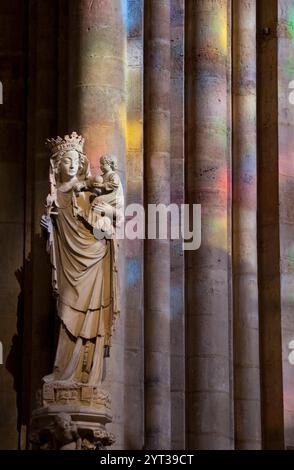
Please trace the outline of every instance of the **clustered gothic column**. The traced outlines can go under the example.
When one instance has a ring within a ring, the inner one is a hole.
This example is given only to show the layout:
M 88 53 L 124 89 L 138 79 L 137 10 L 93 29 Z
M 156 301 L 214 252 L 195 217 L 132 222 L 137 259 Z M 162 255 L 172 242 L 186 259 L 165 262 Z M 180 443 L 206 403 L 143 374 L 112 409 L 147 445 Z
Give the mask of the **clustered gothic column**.
M 257 146 L 256 123 L 256 0 L 245 1 L 237 0 L 233 2 L 233 140 L 233 268 L 234 280 L 233 287 L 234 309 L 234 373 L 235 405 L 235 448 L 240 449 L 259 449 L 261 445 L 260 381 L 259 354 L 259 336 L 257 266 L 257 171 L 256 164 Z
M 186 252 L 187 333 L 187 407 L 187 448 L 206 449 L 229 449 L 233 447 L 232 414 L 233 397 L 231 391 L 231 327 L 230 264 L 229 177 L 230 144 L 227 132 L 230 127 L 229 111 L 230 95 L 228 76 L 230 52 L 228 42 L 229 2 L 224 0 L 192 1 L 186 2 L 186 130 L 187 134 L 186 151 L 186 195 L 188 204 L 202 204 L 202 244 L 198 251 Z
M 126 34 L 123 9 L 123 0 L 72 0 L 69 6 L 69 102 L 68 107 L 69 131 L 75 130 L 85 136 L 85 151 L 95 172 L 99 165 L 99 158 L 104 152 L 116 155 L 118 159 L 119 173 L 123 182 L 125 181 L 125 146 L 126 102 L 125 79 L 126 55 Z M 124 299 L 123 295 L 124 265 L 123 258 L 121 255 L 120 272 L 121 307 L 122 311 L 113 340 L 110 360 L 106 361 L 107 367 L 106 380 L 103 384 L 111 390 L 113 421 L 109 428 L 115 435 L 117 439 L 116 444 L 117 448 L 123 448 L 124 410 Z
M 170 245 L 169 240 L 157 240 L 146 241 L 145 266 L 145 413 L 145 447 L 151 449 L 170 449 L 171 443 L 170 358 Z M 145 193 L 146 211 L 149 204 L 163 204 L 168 205 L 170 200 L 170 0 L 151 0 L 145 3 L 145 158 L 145 178 L 146 184 Z

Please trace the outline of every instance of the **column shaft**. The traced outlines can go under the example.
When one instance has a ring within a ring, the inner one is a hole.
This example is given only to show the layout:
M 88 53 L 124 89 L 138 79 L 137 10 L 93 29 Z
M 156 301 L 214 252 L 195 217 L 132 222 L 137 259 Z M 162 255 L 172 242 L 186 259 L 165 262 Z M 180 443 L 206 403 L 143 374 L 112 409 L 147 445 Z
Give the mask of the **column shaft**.
M 86 153 L 92 164 L 93 168 L 97 168 L 100 155 L 106 152 L 115 154 L 119 161 L 120 169 L 124 174 L 125 148 L 126 102 L 125 80 L 126 58 L 126 33 L 123 12 L 123 0 L 75 0 L 70 3 L 69 34 L 69 130 L 78 129 L 86 138 Z
M 171 421 L 172 449 L 185 449 L 185 286 L 185 276 L 184 259 L 181 239 L 171 240 L 171 284 L 170 288 L 171 302 Z M 171 116 L 171 174 L 170 178 L 171 190 L 171 203 L 179 205 L 184 203 L 185 194 L 184 187 L 184 64 L 184 16 L 185 4 L 184 0 L 171 0 L 171 94 L 172 98 L 170 106 Z
M 127 275 L 126 288 L 126 309 L 127 313 L 125 328 L 125 365 L 126 369 L 125 396 L 125 445 L 127 449 L 142 449 L 144 442 L 144 341 L 143 337 L 144 323 L 144 284 L 143 280 L 144 264 L 144 240 L 126 240 L 125 244 L 126 250 L 126 271 Z M 126 206 L 130 204 L 144 204 L 143 168 L 144 164 L 143 159 L 143 42 L 144 38 L 143 25 L 143 14 L 144 0 L 127 0 L 128 12 L 127 30 L 128 34 L 127 49 L 128 60 L 127 77 L 127 146 L 126 169 Z
M 246 1 L 238 0 L 233 2 L 233 251 L 234 345 L 235 431 L 235 445 L 237 449 L 259 449 L 261 445 L 260 381 L 259 356 L 259 330 L 258 307 L 257 264 L 257 176 L 256 160 L 257 150 L 256 123 L 256 0 L 250 0 Z
M 278 66 L 277 30 L 278 0 L 258 0 L 257 5 L 257 38 L 258 42 L 257 55 L 257 72 L 258 150 L 258 264 L 259 298 L 260 342 L 262 425 L 263 449 L 282 449 L 284 445 L 282 361 L 281 326 L 280 258 L 279 207 L 278 107 Z
M 146 241 L 145 266 L 145 370 L 145 447 L 149 449 L 170 449 L 171 443 L 170 358 L 170 245 L 169 240 L 158 240 Z M 170 198 L 170 0 L 151 0 L 145 3 L 145 158 L 145 193 L 146 211 L 149 204 L 169 204 Z
M 230 250 L 230 151 L 230 101 L 229 80 L 230 60 L 228 22 L 229 2 L 222 0 L 186 1 L 186 124 L 187 128 L 186 155 L 186 197 L 189 204 L 202 204 L 202 243 L 199 250 L 186 252 L 187 340 L 187 385 L 188 389 L 187 424 L 187 447 L 197 449 L 230 449 L 232 445 L 232 410 L 233 398 L 231 392 L 231 349 Z

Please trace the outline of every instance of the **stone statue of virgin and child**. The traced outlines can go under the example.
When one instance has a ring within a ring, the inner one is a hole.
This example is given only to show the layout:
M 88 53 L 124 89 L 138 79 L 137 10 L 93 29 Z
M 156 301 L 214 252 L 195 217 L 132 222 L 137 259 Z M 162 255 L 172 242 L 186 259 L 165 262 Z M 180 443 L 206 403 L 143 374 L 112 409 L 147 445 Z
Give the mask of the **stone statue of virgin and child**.
M 60 325 L 58 340 L 53 372 L 42 379 L 45 384 L 56 383 L 80 384 L 97 387 L 101 383 L 104 357 L 109 355 L 114 324 L 119 311 L 118 286 L 116 229 L 123 219 L 123 190 L 119 175 L 116 171 L 116 158 L 110 155 L 103 155 L 100 159 L 101 175 L 92 176 L 88 159 L 83 151 L 84 139 L 75 132 L 62 138 L 48 139 L 47 144 L 50 151 L 50 192 L 47 198 L 47 213 L 41 218 L 41 225 L 48 233 L 48 245 L 52 267 L 52 282 L 57 301 L 57 309 Z

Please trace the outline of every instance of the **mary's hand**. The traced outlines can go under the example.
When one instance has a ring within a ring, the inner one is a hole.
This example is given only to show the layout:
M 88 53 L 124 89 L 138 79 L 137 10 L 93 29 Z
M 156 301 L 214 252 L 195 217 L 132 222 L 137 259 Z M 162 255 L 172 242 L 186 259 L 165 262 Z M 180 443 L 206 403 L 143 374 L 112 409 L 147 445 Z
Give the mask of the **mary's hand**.
M 86 189 L 86 183 L 84 182 L 78 182 L 74 184 L 73 189 L 75 193 L 79 194 L 82 190 Z
M 115 210 L 110 204 L 99 202 L 101 203 L 94 203 L 93 208 L 94 212 L 98 213 L 107 217 L 111 219 L 112 220 L 115 216 Z
M 47 215 L 43 215 L 40 220 L 40 224 L 42 228 L 48 232 L 50 234 L 52 233 L 53 229 L 52 224 L 51 217 Z

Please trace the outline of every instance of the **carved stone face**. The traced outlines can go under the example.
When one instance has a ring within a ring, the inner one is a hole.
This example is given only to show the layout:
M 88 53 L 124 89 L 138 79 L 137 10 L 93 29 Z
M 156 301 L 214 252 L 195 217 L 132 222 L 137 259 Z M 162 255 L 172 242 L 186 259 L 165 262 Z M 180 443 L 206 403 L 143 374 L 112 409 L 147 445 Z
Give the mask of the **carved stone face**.
M 67 440 L 71 440 L 73 436 L 73 432 L 74 426 L 72 422 L 71 417 L 65 414 L 66 413 L 61 413 L 60 416 L 55 417 L 55 421 L 56 429 L 55 427 L 56 436 L 57 436 L 59 440 L 63 441 Z
M 108 172 L 112 169 L 110 165 L 106 162 L 104 160 L 100 160 L 100 168 L 103 174 L 109 173 Z
M 69 180 L 73 178 L 77 175 L 79 167 L 79 157 L 78 152 L 74 151 L 76 150 L 70 150 L 72 151 L 67 151 L 62 157 L 60 163 L 60 171 L 61 181 L 65 181 Z

